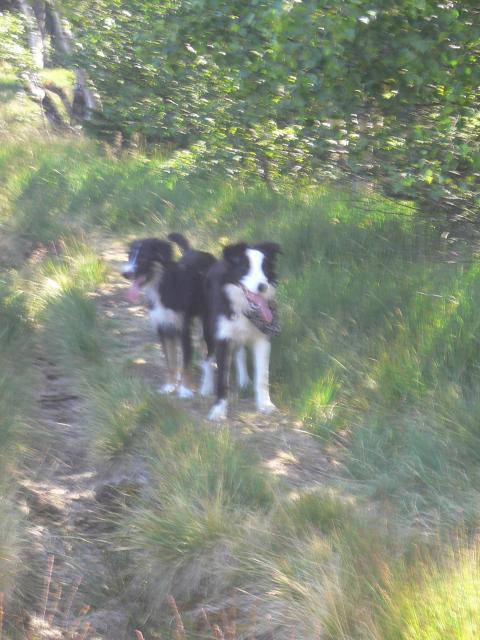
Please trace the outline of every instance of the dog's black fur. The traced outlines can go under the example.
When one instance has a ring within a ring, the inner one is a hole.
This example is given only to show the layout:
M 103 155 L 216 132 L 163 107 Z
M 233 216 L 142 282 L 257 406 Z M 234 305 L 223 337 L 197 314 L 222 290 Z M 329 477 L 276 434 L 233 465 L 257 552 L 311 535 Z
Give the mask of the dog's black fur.
M 270 401 L 268 386 L 268 370 L 270 347 L 270 336 L 264 327 L 272 322 L 271 307 L 277 281 L 275 266 L 276 255 L 281 252 L 279 245 L 270 241 L 250 246 L 244 243 L 227 246 L 223 252 L 223 260 L 219 261 L 209 269 L 206 279 L 206 287 L 208 314 L 207 334 L 209 342 L 214 342 L 218 370 L 216 390 L 217 400 L 210 413 L 210 418 L 216 420 L 226 417 L 227 405 L 227 384 L 229 352 L 232 346 L 237 347 L 237 380 L 242 387 L 249 382 L 245 362 L 244 347 L 250 345 L 253 351 L 255 368 L 255 391 L 258 410 L 268 413 L 276 408 Z M 265 325 L 262 329 L 261 323 L 255 323 L 248 317 L 252 308 L 252 303 L 256 303 Z M 212 385 L 213 373 L 211 368 L 205 371 L 203 388 L 207 394 Z
M 206 273 L 217 261 L 210 253 L 193 250 L 184 236 L 178 233 L 172 233 L 167 237 L 182 249 L 182 257 L 178 262 L 173 259 L 173 248 L 171 243 L 157 238 L 146 238 L 132 242 L 129 248 L 129 262 L 122 270 L 123 276 L 132 281 L 136 294 L 141 289 L 147 298 L 151 322 L 157 332 L 165 353 L 169 375 L 168 383 L 162 389 L 169 393 L 177 389 L 178 394 L 187 398 L 191 394 L 188 372 L 191 363 L 192 351 L 191 326 L 194 317 L 200 317 L 203 323 L 205 339 L 209 356 L 213 353 L 214 344 L 209 338 L 207 327 L 206 297 L 204 284 Z M 179 381 L 178 376 L 176 354 L 178 343 L 180 343 L 183 361 Z

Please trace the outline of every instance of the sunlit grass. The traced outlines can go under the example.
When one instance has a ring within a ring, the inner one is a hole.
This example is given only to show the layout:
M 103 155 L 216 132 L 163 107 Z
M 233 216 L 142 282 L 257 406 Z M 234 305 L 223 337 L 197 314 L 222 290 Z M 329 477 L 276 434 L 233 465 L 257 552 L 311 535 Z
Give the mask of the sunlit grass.
M 272 354 L 272 388 L 276 401 L 301 416 L 307 428 L 320 437 L 357 432 L 353 437 L 357 444 L 373 428 L 388 438 L 389 424 L 398 424 L 413 414 L 452 435 L 445 438 L 454 447 L 468 446 L 470 456 L 479 448 L 475 430 L 473 392 L 478 376 L 478 326 L 474 306 L 479 282 L 476 263 L 464 265 L 450 260 L 450 245 L 442 244 L 433 225 L 415 217 L 413 206 L 386 200 L 368 189 L 327 184 L 298 193 L 271 193 L 262 186 L 224 184 L 188 175 L 188 166 L 170 182 L 164 158 L 128 152 L 114 152 L 90 141 L 52 139 L 48 144 L 37 140 L 25 148 L 11 145 L 0 153 L 0 166 L 5 168 L 7 180 L 0 193 L 6 204 L 3 215 L 8 227 L 51 250 L 65 230 L 101 228 L 127 233 L 158 234 L 178 228 L 196 239 L 195 245 L 218 253 L 221 245 L 241 239 L 255 241 L 266 238 L 278 241 L 284 249 L 279 261 L 280 282 L 278 298 L 283 325 L 282 334 L 274 340 Z M 87 253 L 82 263 L 76 252 L 76 261 L 46 260 L 40 288 L 30 299 L 40 307 L 46 299 L 52 301 L 75 282 L 86 282 L 81 291 L 92 290 L 101 277 L 95 257 Z M 93 323 L 86 301 L 78 315 L 65 298 L 63 313 L 72 316 L 73 337 L 78 334 L 79 350 L 98 354 L 99 346 L 79 327 Z M 377 463 L 370 465 L 370 480 L 377 485 Z
M 124 534 L 132 548 L 140 552 L 138 569 L 139 575 L 144 572 L 152 586 L 152 599 L 158 607 L 165 594 L 170 592 L 178 595 L 183 601 L 203 597 L 210 592 L 221 598 L 238 583 L 239 559 L 246 538 L 253 535 L 252 520 L 268 511 L 274 500 L 273 483 L 252 457 L 225 431 L 211 434 L 208 430 L 186 426 L 168 439 L 158 430 L 151 433 L 150 484 L 145 500 L 135 507 L 125 523 Z
M 40 70 L 39 75 L 44 82 L 50 81 L 65 89 L 72 88 L 75 80 L 75 75 L 72 70 L 60 67 L 48 67 Z
M 478 554 L 478 548 L 475 544 L 472 548 L 451 548 L 447 556 L 438 561 L 422 563 L 411 573 L 401 572 L 390 581 L 381 603 L 377 637 L 386 640 L 475 640 L 480 632 L 480 564 Z
M 271 193 L 262 186 L 228 185 L 190 175 L 192 155 L 166 158 L 112 149 L 90 140 L 52 138 L 48 141 L 33 139 L 19 145 L 11 142 L 0 149 L 1 223 L 34 250 L 21 274 L 2 290 L 2 309 L 8 319 L 1 328 L 0 347 L 7 368 L 0 378 L 2 421 L 0 465 L 16 449 L 23 419 L 10 408 L 20 404 L 18 379 L 12 378 L 11 355 L 23 343 L 15 337 L 32 323 L 48 353 L 73 377 L 85 405 L 85 423 L 95 464 L 104 465 L 132 453 L 141 456 L 148 473 L 148 487 L 119 525 L 118 538 L 132 563 L 121 577 L 152 591 L 156 607 L 171 590 L 192 609 L 203 603 L 221 609 L 235 588 L 242 592 L 244 612 L 253 605 L 273 615 L 275 629 L 331 640 L 434 640 L 476 637 L 472 620 L 477 616 L 478 564 L 475 552 L 457 552 L 445 563 L 409 564 L 409 542 L 419 531 L 440 556 L 450 548 L 433 535 L 461 528 L 471 535 L 478 527 L 478 497 L 480 345 L 477 306 L 480 290 L 479 264 L 466 247 L 464 264 L 440 238 L 434 226 L 415 217 L 413 207 L 394 203 L 358 187 L 328 184 L 300 193 Z M 273 341 L 272 386 L 275 402 L 304 420 L 304 426 L 330 446 L 343 446 L 335 451 L 347 480 L 338 493 L 315 486 L 292 497 L 274 484 L 256 460 L 224 433 L 192 426 L 190 419 L 129 370 L 96 305 L 94 294 L 105 278 L 105 267 L 87 240 L 90 229 L 114 230 L 121 236 L 183 230 L 199 248 L 208 248 L 219 255 L 221 245 L 239 240 L 277 240 L 282 246 L 278 298 L 284 331 Z M 17 88 L 13 81 L 4 86 L 5 110 Z M 350 492 L 356 499 L 346 500 L 341 492 Z
M 18 78 L 12 71 L 4 70 L 0 68 L 0 141 L 2 141 L 2 146 L 16 139 L 16 144 L 20 144 L 31 136 L 36 134 L 44 125 L 41 112 L 37 105 L 29 98 L 23 89 L 21 81 Z
M 30 315 L 35 318 L 56 299 L 69 294 L 75 297 L 75 291 L 79 294 L 91 294 L 105 280 L 106 272 L 105 265 L 94 250 L 84 242 L 79 241 L 72 238 L 61 238 L 47 246 L 40 246 L 34 253 L 30 261 L 30 280 L 24 276 L 23 286 L 28 293 L 28 302 Z
M 150 433 L 157 433 L 166 435 L 174 433 L 184 425 L 186 419 L 183 413 L 162 396 L 149 384 L 143 379 L 129 373 L 119 364 L 108 366 L 98 366 L 93 369 L 89 368 L 84 374 L 81 384 L 85 394 L 88 398 L 91 441 L 90 447 L 93 457 L 99 461 L 110 460 L 122 454 L 143 449 Z
M 281 501 L 274 512 L 273 519 L 273 526 L 280 534 L 287 534 L 293 538 L 309 537 L 312 533 L 329 535 L 335 532 L 340 533 L 346 526 L 350 526 L 355 519 L 354 507 L 338 497 L 327 491 L 313 490 L 304 492 L 288 500 Z

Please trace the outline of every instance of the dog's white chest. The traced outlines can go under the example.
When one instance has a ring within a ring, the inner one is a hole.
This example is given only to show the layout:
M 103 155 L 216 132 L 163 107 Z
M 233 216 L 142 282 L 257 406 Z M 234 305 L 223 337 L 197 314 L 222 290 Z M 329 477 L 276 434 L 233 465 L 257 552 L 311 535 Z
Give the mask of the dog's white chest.
M 152 327 L 156 330 L 160 328 L 173 328 L 180 331 L 182 324 L 182 314 L 166 308 L 160 304 L 154 307 L 150 311 L 150 320 Z
M 161 302 L 159 294 L 154 288 L 147 287 L 144 292 L 149 304 L 149 316 L 151 324 L 154 330 L 169 328 L 170 329 L 180 330 L 182 326 L 182 314 L 171 309 L 166 308 Z
M 237 344 L 248 344 L 258 339 L 261 335 L 257 328 L 241 313 L 233 315 L 235 316 L 231 319 L 221 315 L 218 319 L 217 328 L 217 339 L 222 340 L 230 340 Z
M 258 338 L 263 337 L 261 333 L 244 314 L 244 311 L 248 310 L 248 303 L 242 290 L 236 285 L 229 284 L 224 287 L 225 294 L 229 297 L 233 314 L 231 318 L 222 315 L 218 318 L 216 330 L 216 338 L 222 340 L 230 340 L 237 344 L 247 344 L 255 342 Z

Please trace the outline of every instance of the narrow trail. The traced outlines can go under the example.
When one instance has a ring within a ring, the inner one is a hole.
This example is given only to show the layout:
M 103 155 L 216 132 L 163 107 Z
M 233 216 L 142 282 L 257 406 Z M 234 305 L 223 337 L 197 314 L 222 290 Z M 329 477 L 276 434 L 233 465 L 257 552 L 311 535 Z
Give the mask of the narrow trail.
M 88 457 L 88 434 L 85 428 L 84 401 L 76 390 L 76 384 L 65 371 L 40 353 L 37 358 L 38 376 L 40 380 L 38 406 L 39 435 L 36 442 L 32 442 L 26 465 L 19 479 L 21 508 L 26 515 L 29 546 L 26 551 L 27 581 L 25 587 L 32 602 L 33 613 L 23 625 L 37 637 L 50 638 L 120 639 L 124 637 L 128 619 L 119 602 L 114 602 L 108 592 L 108 513 L 97 497 L 102 485 L 102 475 L 92 465 Z
M 40 638 L 67 638 L 89 640 L 126 640 L 135 636 L 127 631 L 129 620 L 128 609 L 118 595 L 109 592 L 110 510 L 108 491 L 114 477 L 125 479 L 129 469 L 96 469 L 88 455 L 88 434 L 86 428 L 86 402 L 72 377 L 44 355 L 39 344 L 36 365 L 40 382 L 37 401 L 40 434 L 32 445 L 27 464 L 20 475 L 20 505 L 28 524 L 27 576 L 26 585 L 34 613 L 23 624 Z M 264 465 L 272 474 L 283 477 L 288 488 L 293 491 L 332 484 L 337 471 L 333 453 L 326 452 L 313 436 L 301 430 L 301 425 L 282 411 L 268 417 L 255 414 L 252 398 L 240 398 L 233 393 L 229 420 L 225 424 L 238 439 L 260 456 Z M 108 281 L 95 296 L 98 306 L 112 325 L 122 357 L 128 358 L 137 372 L 159 387 L 165 375 L 163 356 L 150 327 L 145 308 L 130 306 L 126 300 L 126 284 L 118 272 L 126 254 L 121 242 L 101 242 L 100 251 L 108 267 Z M 204 422 L 214 430 L 219 426 L 205 421 L 211 400 L 196 398 L 190 401 L 171 399 L 187 412 L 194 422 Z
M 334 450 L 328 451 L 320 445 L 317 439 L 303 430 L 301 422 L 281 411 L 268 416 L 256 413 L 252 397 L 240 398 L 235 389 L 230 389 L 229 419 L 219 426 L 225 426 L 248 447 L 256 451 L 272 474 L 283 476 L 292 489 L 312 487 L 329 483 L 337 474 Z M 106 314 L 117 322 L 123 347 L 132 359 L 138 373 L 146 376 L 159 388 L 165 379 L 165 365 L 159 345 L 155 344 L 155 336 L 149 324 L 146 309 L 142 306 L 132 306 L 126 300 L 126 282 L 120 275 L 120 269 L 126 258 L 125 246 L 116 241 L 103 248 L 102 254 L 109 268 L 108 283 L 98 301 Z M 213 400 L 195 396 L 191 401 L 173 399 L 197 422 L 204 422 L 214 428 L 218 428 L 217 423 L 206 422 L 206 417 Z

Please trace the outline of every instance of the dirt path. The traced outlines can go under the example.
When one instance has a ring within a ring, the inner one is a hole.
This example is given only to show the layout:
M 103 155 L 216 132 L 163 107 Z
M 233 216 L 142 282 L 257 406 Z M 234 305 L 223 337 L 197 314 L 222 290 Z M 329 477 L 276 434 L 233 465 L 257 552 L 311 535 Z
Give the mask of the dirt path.
M 234 389 L 230 392 L 229 419 L 226 424 L 235 436 L 260 454 L 265 466 L 273 473 L 284 476 L 291 488 L 309 487 L 330 482 L 336 474 L 335 452 L 326 451 L 312 435 L 302 430 L 302 424 L 284 412 L 278 412 L 271 416 L 265 416 L 255 412 L 253 398 L 240 398 Z M 102 254 L 109 267 L 108 285 L 104 289 L 100 303 L 106 314 L 119 323 L 123 347 L 132 359 L 139 373 L 145 375 L 159 387 L 165 380 L 164 360 L 159 346 L 155 344 L 155 336 L 149 324 L 146 309 L 142 306 L 131 306 L 126 300 L 126 282 L 118 273 L 126 257 L 124 244 L 114 242 L 103 248 Z M 213 400 L 197 397 L 188 401 L 173 399 L 197 422 L 204 422 Z M 214 429 L 216 423 L 207 423 Z
M 89 461 L 87 454 L 87 438 L 83 400 L 77 393 L 74 381 L 52 362 L 39 353 L 36 361 L 40 380 L 38 403 L 39 434 L 36 442 L 32 442 L 26 466 L 19 479 L 21 507 L 26 516 L 29 546 L 26 551 L 28 572 L 23 588 L 32 604 L 30 619 L 24 622 L 25 628 L 33 632 L 32 637 L 85 639 L 104 638 L 122 638 L 129 618 L 118 604 L 110 600 L 105 578 L 108 573 L 108 514 L 96 497 L 103 479 Z M 119 634 L 109 633 L 112 628 L 119 630 Z M 90 609 L 94 602 L 96 610 Z
M 85 400 L 81 398 L 72 379 L 44 356 L 39 348 L 37 367 L 41 382 L 38 397 L 40 432 L 37 443 L 33 443 L 30 458 L 20 478 L 20 502 L 27 519 L 30 544 L 28 551 L 28 576 L 25 585 L 35 613 L 24 624 L 42 638 L 70 638 L 74 640 L 121 640 L 133 637 L 127 634 L 128 612 L 118 596 L 109 593 L 109 512 L 108 492 L 113 477 L 95 468 L 89 459 L 85 423 Z M 301 425 L 282 412 L 268 418 L 255 413 L 252 399 L 240 399 L 233 394 L 231 417 L 227 424 L 233 434 L 260 455 L 266 468 L 273 474 L 283 476 L 291 490 L 330 484 L 335 473 L 335 463 L 312 436 L 301 430 Z M 117 335 L 121 349 L 141 374 L 160 386 L 164 378 L 163 355 L 155 343 L 144 307 L 131 307 L 126 301 L 126 286 L 118 271 L 125 256 L 123 245 L 110 241 L 101 245 L 101 252 L 109 267 L 109 280 L 97 297 L 98 306 L 112 322 L 112 329 Z M 192 401 L 174 400 L 197 422 L 204 421 L 211 401 L 195 397 Z M 129 470 L 118 469 L 115 474 L 124 479 Z

